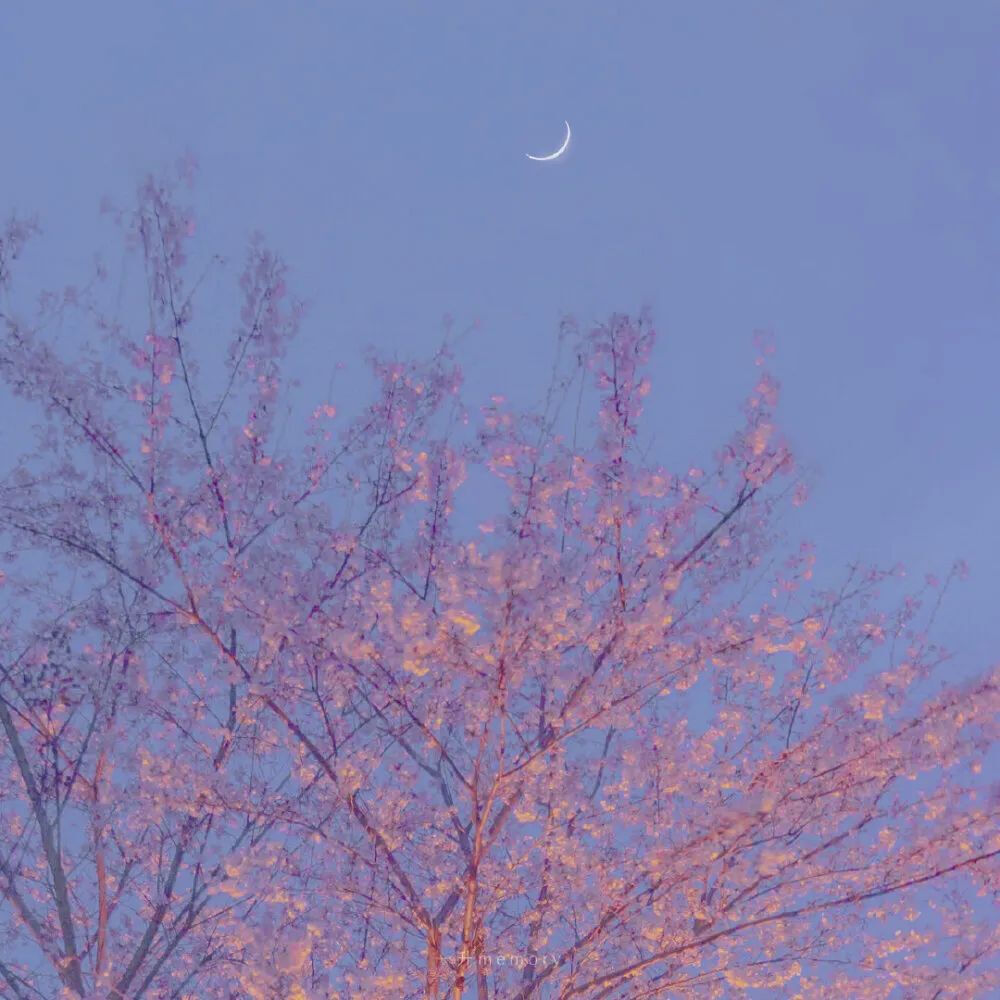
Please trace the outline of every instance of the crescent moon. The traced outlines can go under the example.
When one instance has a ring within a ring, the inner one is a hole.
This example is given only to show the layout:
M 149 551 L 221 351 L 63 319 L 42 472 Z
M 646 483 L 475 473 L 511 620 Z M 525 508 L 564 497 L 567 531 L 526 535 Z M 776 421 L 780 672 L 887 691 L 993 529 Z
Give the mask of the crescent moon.
M 565 120 L 566 133 L 564 141 L 558 150 L 550 154 L 542 156 L 535 156 L 531 154 L 525 154 L 530 160 L 542 162 L 554 160 L 561 156 L 566 150 L 570 142 L 571 132 L 569 123 Z

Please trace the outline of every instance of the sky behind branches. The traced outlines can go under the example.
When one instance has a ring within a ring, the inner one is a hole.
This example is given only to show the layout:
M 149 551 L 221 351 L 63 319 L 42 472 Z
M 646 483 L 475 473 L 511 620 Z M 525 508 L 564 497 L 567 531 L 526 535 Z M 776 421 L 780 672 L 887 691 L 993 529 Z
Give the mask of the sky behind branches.
M 704 462 L 738 420 L 738 405 L 753 383 L 754 329 L 773 332 L 784 393 L 779 415 L 800 459 L 816 474 L 813 497 L 788 528 L 817 542 L 820 580 L 833 583 L 850 560 L 906 564 L 918 581 L 964 555 L 973 573 L 940 613 L 940 638 L 976 670 L 995 656 L 1000 636 L 994 581 L 1000 546 L 992 510 L 1000 487 L 997 435 L 1000 149 L 996 136 L 1000 75 L 990 63 L 1000 45 L 1000 6 L 992 2 L 762 3 L 583 2 L 490 4 L 105 2 L 40 4 L 11 0 L 0 14 L 0 56 L 6 91 L 0 210 L 38 211 L 46 236 L 25 260 L 22 277 L 39 286 L 78 281 L 101 237 L 96 206 L 104 193 L 124 204 L 145 172 L 164 169 L 189 149 L 201 164 L 196 197 L 204 252 L 228 253 L 238 265 L 246 235 L 259 228 L 291 264 L 294 286 L 312 305 L 290 365 L 310 406 L 327 395 L 348 413 L 367 397 L 365 383 L 333 371 L 338 361 L 357 371 L 365 344 L 423 356 L 439 343 L 445 313 L 466 336 L 459 354 L 473 403 L 499 391 L 522 403 L 542 394 L 561 316 L 572 312 L 583 325 L 649 304 L 660 335 L 646 420 L 657 450 L 670 465 Z M 523 154 L 557 147 L 567 118 L 574 128 L 570 153 L 557 163 L 532 163 Z M 30 443 L 10 422 L 15 406 L 0 398 L 4 453 L 12 455 Z

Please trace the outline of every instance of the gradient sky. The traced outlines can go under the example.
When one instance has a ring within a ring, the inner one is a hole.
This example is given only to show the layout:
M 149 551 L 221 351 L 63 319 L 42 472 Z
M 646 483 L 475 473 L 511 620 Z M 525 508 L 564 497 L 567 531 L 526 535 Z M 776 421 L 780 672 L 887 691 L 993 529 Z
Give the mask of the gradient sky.
M 560 316 L 572 312 L 584 323 L 650 305 L 660 333 L 649 416 L 662 457 L 671 462 L 702 462 L 731 427 L 754 378 L 752 333 L 764 327 L 777 338 L 776 372 L 785 386 L 779 419 L 817 480 L 812 501 L 788 524 L 819 546 L 819 579 L 832 583 L 850 559 L 907 564 L 918 581 L 964 555 L 973 571 L 939 616 L 940 637 L 975 669 L 1000 650 L 996 576 L 1000 559 L 998 446 L 1000 119 L 1000 5 L 992 0 L 762 3 L 581 0 L 492 3 L 294 3 L 4 0 L 0 18 L 0 66 L 5 100 L 0 176 L 0 211 L 38 211 L 46 239 L 25 261 L 24 278 L 54 286 L 81 276 L 99 233 L 96 208 L 103 193 L 125 202 L 144 172 L 165 168 L 189 148 L 201 163 L 197 192 L 203 248 L 239 258 L 248 232 L 259 228 L 292 265 L 294 286 L 313 306 L 291 364 L 318 401 L 338 360 L 355 367 L 365 344 L 423 355 L 437 345 L 446 313 L 459 329 L 479 323 L 462 347 L 472 403 L 498 391 L 523 402 L 541 393 Z M 523 154 L 556 148 L 564 118 L 574 126 L 570 154 L 555 164 L 532 163 Z M 340 377 L 332 400 L 348 410 L 362 397 Z M 26 443 L 9 425 L 0 429 L 8 455 Z M 0 398 L 0 420 L 14 410 Z

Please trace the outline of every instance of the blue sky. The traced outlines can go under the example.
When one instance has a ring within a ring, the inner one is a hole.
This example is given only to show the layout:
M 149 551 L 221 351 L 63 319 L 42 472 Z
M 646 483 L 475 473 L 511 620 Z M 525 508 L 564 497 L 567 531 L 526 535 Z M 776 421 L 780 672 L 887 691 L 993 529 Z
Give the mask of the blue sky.
M 311 400 L 321 398 L 337 361 L 356 367 L 365 344 L 423 355 L 438 343 L 445 313 L 461 328 L 479 322 L 462 349 L 471 402 L 498 391 L 525 402 L 542 392 L 559 318 L 569 311 L 584 323 L 650 305 L 660 333 L 648 414 L 658 446 L 669 461 L 707 461 L 753 382 L 753 330 L 770 329 L 778 340 L 775 369 L 784 384 L 781 422 L 817 480 L 812 500 L 788 526 L 818 542 L 821 579 L 833 580 L 850 559 L 906 564 L 918 579 L 964 555 L 973 572 L 939 616 L 942 637 L 972 669 L 997 656 L 1000 626 L 995 608 L 1000 536 L 992 510 L 1000 487 L 997 397 L 1000 235 L 999 74 L 991 63 L 1000 47 L 1000 6 L 992 2 L 686 2 L 356 3 L 114 2 L 45 4 L 8 0 L 0 13 L 0 58 L 6 86 L 0 210 L 38 211 L 48 235 L 25 263 L 26 279 L 56 285 L 79 278 L 99 234 L 96 206 L 104 193 L 124 202 L 144 172 L 164 168 L 189 148 L 202 165 L 197 193 L 204 250 L 239 257 L 248 232 L 259 228 L 292 265 L 295 288 L 313 304 L 292 362 Z M 555 164 L 532 163 L 523 154 L 557 147 L 567 118 L 575 131 L 569 155 Z M 348 409 L 361 399 L 350 380 L 337 377 L 334 401 Z M 2 445 L 10 453 L 25 443 L 7 426 Z

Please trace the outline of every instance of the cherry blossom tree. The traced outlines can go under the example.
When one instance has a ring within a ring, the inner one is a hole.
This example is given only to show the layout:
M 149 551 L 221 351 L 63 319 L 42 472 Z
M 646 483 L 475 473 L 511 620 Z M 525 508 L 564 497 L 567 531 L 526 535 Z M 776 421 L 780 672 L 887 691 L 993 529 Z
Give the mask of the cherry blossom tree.
M 651 460 L 640 427 L 654 333 L 648 317 L 614 316 L 588 333 L 563 326 L 560 358 L 541 406 L 521 413 L 497 396 L 470 416 L 451 340 L 424 362 L 371 356 L 375 401 L 349 419 L 321 398 L 295 441 L 277 422 L 293 395 L 286 358 L 302 318 L 280 259 L 255 237 L 239 279 L 240 313 L 219 360 L 220 332 L 196 311 L 203 280 L 225 262 L 194 266 L 195 226 L 179 183 L 149 179 L 133 210 L 114 213 L 145 274 L 137 315 L 123 322 L 103 304 L 103 269 L 85 286 L 43 296 L 35 311 L 14 308 L 14 265 L 33 228 L 14 220 L 0 242 L 0 278 L 5 296 L 0 374 L 36 422 L 34 450 L 11 458 L 0 488 L 3 555 L 0 685 L 0 996 L 12 998 L 383 998 L 986 997 L 1000 989 L 997 961 L 998 794 L 987 778 L 1000 715 L 996 668 L 958 683 L 929 631 L 944 585 L 897 598 L 894 574 L 852 566 L 835 589 L 814 586 L 812 549 L 788 547 L 776 530 L 781 509 L 805 496 L 774 416 L 778 387 L 762 350 L 741 425 L 702 469 L 671 471 Z M 48 332 L 57 319 L 87 344 L 71 357 Z M 474 476 L 491 478 L 501 499 L 488 513 L 483 504 Z

